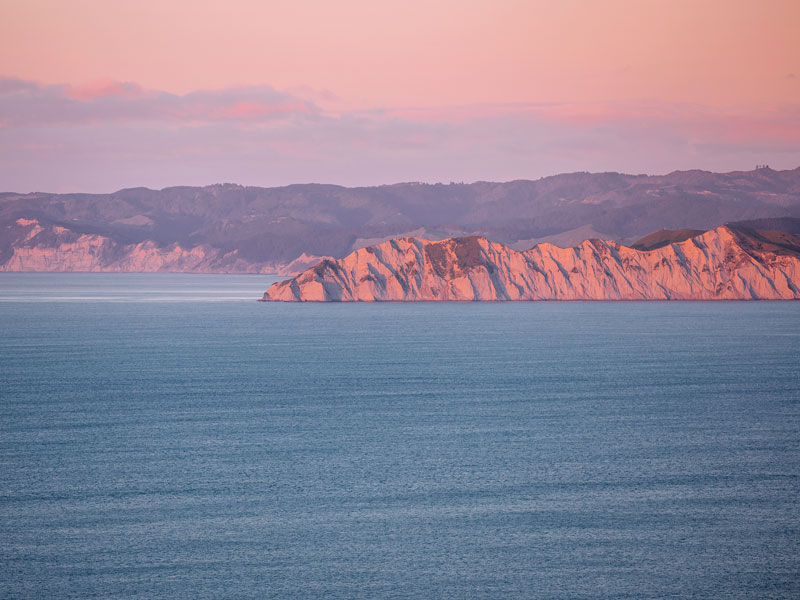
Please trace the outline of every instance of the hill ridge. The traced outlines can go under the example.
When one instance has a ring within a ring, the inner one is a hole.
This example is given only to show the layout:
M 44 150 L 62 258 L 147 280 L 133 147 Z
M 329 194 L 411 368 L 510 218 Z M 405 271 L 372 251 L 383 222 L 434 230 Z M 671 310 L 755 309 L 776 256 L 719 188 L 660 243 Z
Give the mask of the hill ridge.
M 602 234 L 603 238 L 628 244 L 662 228 L 706 230 L 724 222 L 800 219 L 800 170 L 760 171 L 721 173 L 695 171 L 653 176 L 579 172 L 532 180 L 443 184 L 398 183 L 384 186 L 351 188 L 329 184 L 301 184 L 272 188 L 223 184 L 201 187 L 178 186 L 156 190 L 130 188 L 110 194 L 0 194 L 0 270 L 123 270 L 136 267 L 150 270 L 261 272 L 284 269 L 302 256 L 342 258 L 358 248 L 412 233 L 433 239 L 480 235 L 520 249 L 547 240 L 573 244 L 583 235 Z M 171 253 L 176 247 L 204 255 L 202 259 L 186 261 L 156 258 Z M 31 238 L 29 229 L 18 224 L 18 220 L 36 220 L 43 231 Z M 136 257 L 141 243 L 152 249 L 151 258 L 143 262 Z M 83 236 L 98 236 L 91 244 L 86 237 L 78 246 L 72 245 Z

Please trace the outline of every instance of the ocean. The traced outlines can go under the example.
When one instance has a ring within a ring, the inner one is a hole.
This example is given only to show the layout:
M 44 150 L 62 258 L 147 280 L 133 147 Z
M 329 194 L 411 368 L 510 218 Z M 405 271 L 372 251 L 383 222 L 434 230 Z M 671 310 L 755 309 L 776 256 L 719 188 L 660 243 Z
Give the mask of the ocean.
M 800 596 L 800 302 L 623 302 L 280 304 L 255 302 L 275 277 L 250 275 L 70 274 L 0 274 L 0 598 L 795 598 Z

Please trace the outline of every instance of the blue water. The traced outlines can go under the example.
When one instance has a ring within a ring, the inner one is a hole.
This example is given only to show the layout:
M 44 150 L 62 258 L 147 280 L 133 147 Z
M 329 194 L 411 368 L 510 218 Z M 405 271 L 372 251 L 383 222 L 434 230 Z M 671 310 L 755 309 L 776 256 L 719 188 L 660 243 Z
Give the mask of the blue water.
M 265 276 L 0 274 L 0 598 L 788 598 L 800 596 L 800 303 L 267 304 L 254 302 L 273 279 Z

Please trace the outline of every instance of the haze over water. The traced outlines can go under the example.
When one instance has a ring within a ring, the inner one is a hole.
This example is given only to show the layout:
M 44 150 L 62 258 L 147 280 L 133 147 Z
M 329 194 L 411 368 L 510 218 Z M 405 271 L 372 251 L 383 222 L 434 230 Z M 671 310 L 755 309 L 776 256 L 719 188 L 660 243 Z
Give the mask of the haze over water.
M 274 304 L 254 302 L 273 279 L 261 276 L 1 274 L 0 279 L 0 517 L 0 597 L 328 598 L 588 598 L 592 597 L 787 598 L 799 593 L 799 514 L 800 311 L 797 303 L 728 303 Z

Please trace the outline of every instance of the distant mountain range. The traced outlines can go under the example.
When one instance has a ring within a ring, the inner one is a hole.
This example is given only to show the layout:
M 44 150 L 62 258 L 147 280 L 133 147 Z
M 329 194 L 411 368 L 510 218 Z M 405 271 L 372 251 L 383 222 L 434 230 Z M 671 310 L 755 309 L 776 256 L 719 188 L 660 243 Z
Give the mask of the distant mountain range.
M 774 230 L 757 230 L 728 225 L 687 236 L 686 231 L 662 231 L 642 243 L 651 245 L 643 250 L 593 238 L 567 250 L 544 242 L 522 253 L 479 236 L 432 241 L 408 236 L 358 250 L 341 260 L 325 260 L 292 279 L 273 284 L 263 296 L 263 301 L 493 301 L 526 300 L 713 300 L 800 299 L 800 235 Z
M 705 231 L 722 223 L 748 221 L 759 229 L 792 229 L 793 218 L 800 218 L 800 168 L 783 172 L 764 168 L 748 172 L 716 173 L 689 170 L 661 176 L 577 173 L 503 183 L 441 184 L 405 183 L 375 187 L 349 188 L 331 185 L 307 184 L 275 188 L 262 188 L 225 184 L 202 187 L 175 187 L 157 191 L 140 187 L 107 194 L 0 193 L 0 271 L 139 271 L 296 273 L 326 257 L 341 258 L 358 249 L 399 237 L 414 236 L 433 240 L 476 235 L 495 240 L 513 249 L 525 250 L 542 241 L 568 247 L 594 237 L 627 244 L 659 229 Z M 762 225 L 769 218 L 774 225 Z

